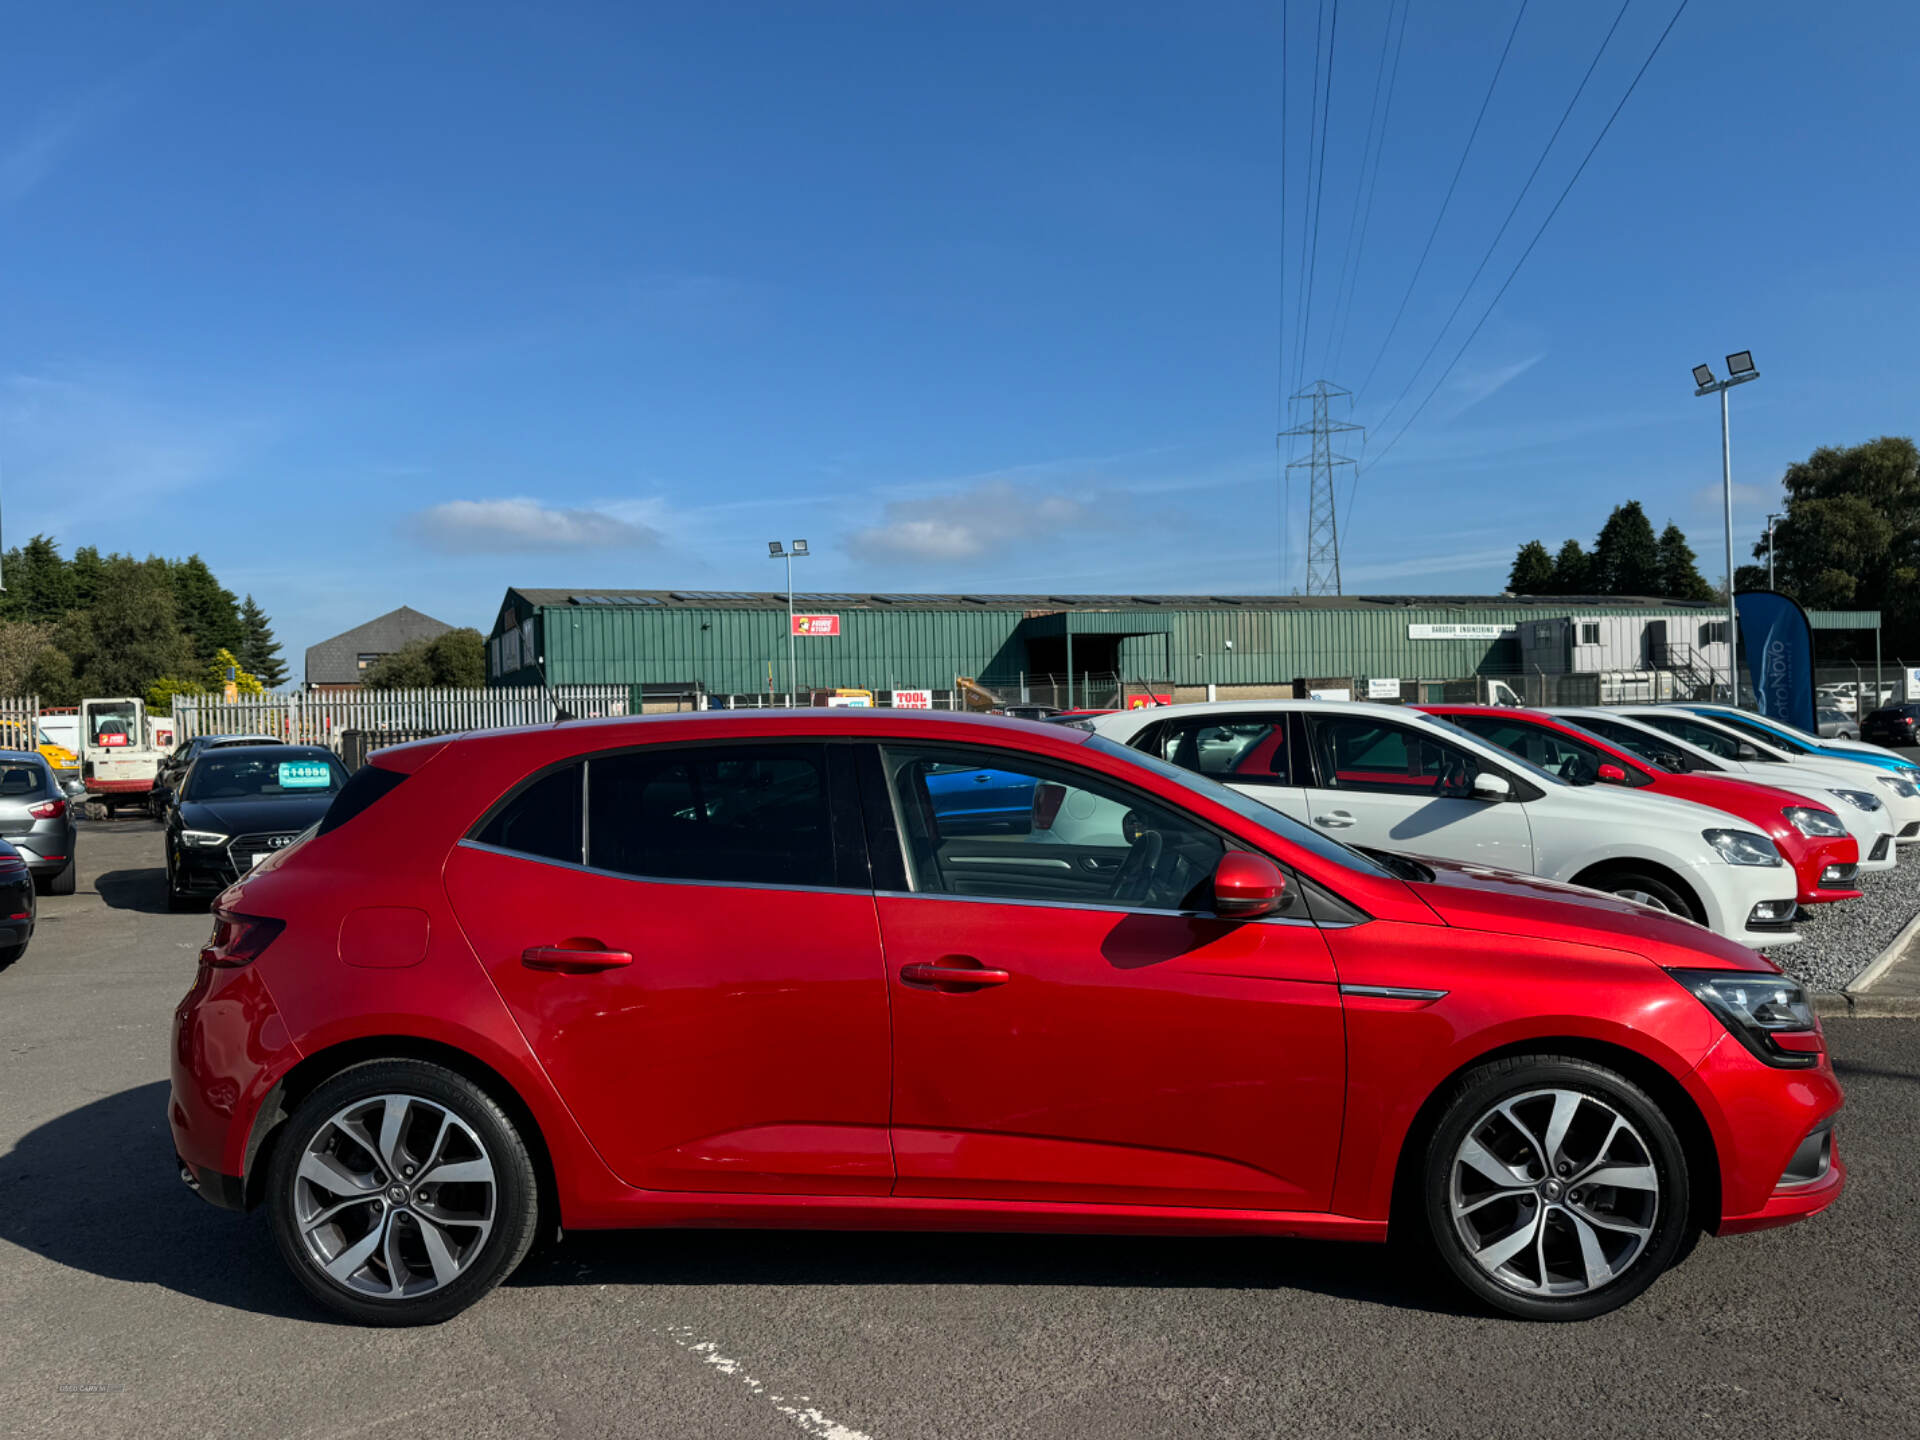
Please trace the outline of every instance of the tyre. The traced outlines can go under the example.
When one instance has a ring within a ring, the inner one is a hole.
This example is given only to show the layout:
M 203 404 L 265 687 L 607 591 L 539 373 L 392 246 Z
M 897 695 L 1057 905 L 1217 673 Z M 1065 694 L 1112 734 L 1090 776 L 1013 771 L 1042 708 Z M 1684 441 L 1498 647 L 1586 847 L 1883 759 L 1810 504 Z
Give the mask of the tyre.
M 1628 1079 L 1599 1065 L 1568 1056 L 1522 1056 L 1490 1062 L 1469 1072 L 1454 1086 L 1423 1158 L 1421 1197 L 1428 1234 L 1447 1270 L 1480 1300 L 1509 1315 L 1538 1320 L 1580 1320 L 1606 1313 L 1634 1299 L 1676 1261 L 1694 1236 L 1688 1166 L 1674 1126 L 1658 1104 Z
M 166 904 L 168 912 L 177 912 L 189 909 L 194 904 L 193 899 L 176 888 L 174 862 L 169 854 L 166 863 Z
M 1634 872 L 1613 872 L 1590 882 L 1593 888 L 1690 919 L 1702 920 L 1695 907 L 1684 895 L 1669 883 L 1652 875 Z
M 26 953 L 28 946 L 25 942 L 17 945 L 0 947 L 0 969 L 7 967 L 22 957 Z
M 515 1125 L 482 1089 L 450 1070 L 419 1060 L 388 1060 L 358 1064 L 323 1084 L 302 1102 L 277 1136 L 266 1182 L 266 1202 L 279 1251 L 302 1286 L 325 1308 L 364 1325 L 401 1326 L 439 1323 L 469 1307 L 501 1282 L 524 1258 L 536 1233 L 538 1205 L 534 1167 Z
M 43 893 L 55 896 L 70 896 L 76 892 L 77 878 L 76 862 L 70 860 L 63 869 L 46 880 Z

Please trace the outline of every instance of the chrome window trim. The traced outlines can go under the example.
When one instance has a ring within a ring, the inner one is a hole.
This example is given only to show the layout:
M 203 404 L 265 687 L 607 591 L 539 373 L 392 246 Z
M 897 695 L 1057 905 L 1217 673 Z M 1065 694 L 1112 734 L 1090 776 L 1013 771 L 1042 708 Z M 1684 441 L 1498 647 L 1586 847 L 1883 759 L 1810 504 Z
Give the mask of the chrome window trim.
M 1448 994 L 1448 990 L 1342 983 L 1339 988 L 1343 996 L 1434 1001 L 1444 998 Z
M 1062 901 L 977 895 L 889 890 L 874 891 L 876 898 L 1009 906 L 1209 920 L 1231 920 L 1235 923 L 1260 925 L 1297 926 L 1324 929 L 1344 929 L 1361 922 L 1343 921 L 1317 922 L 1309 917 L 1272 916 L 1248 920 L 1220 916 L 1214 912 L 1188 909 L 1162 909 L 1087 901 Z
M 463 837 L 455 846 L 533 863 L 612 879 L 654 884 L 799 893 L 819 893 L 870 896 L 874 893 L 870 888 L 706 879 L 636 874 L 530 854 Z

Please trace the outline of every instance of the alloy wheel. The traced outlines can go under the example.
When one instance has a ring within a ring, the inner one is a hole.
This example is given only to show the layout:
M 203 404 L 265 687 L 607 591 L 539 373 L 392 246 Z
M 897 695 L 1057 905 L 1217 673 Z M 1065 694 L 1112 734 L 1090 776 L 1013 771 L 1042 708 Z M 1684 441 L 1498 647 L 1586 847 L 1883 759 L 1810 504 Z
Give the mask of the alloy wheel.
M 1671 913 L 1670 908 L 1663 899 L 1647 891 L 1636 888 L 1627 888 L 1613 891 L 1618 897 L 1665 912 Z
M 1579 1090 L 1540 1089 L 1501 1101 L 1481 1116 L 1459 1144 L 1451 1165 L 1448 1200 L 1454 1226 L 1472 1261 L 1499 1285 L 1529 1296 L 1576 1296 L 1599 1289 L 1622 1276 L 1645 1251 L 1654 1232 L 1661 1195 L 1660 1176 L 1648 1144 L 1634 1124 L 1611 1103 Z
M 309 1261 L 335 1284 L 362 1295 L 384 1299 L 410 1298 L 438 1291 L 459 1277 L 483 1251 L 494 1224 L 499 1186 L 494 1163 L 474 1129 L 447 1107 L 417 1096 L 385 1094 L 357 1100 L 333 1114 L 308 1140 L 293 1176 L 292 1213 L 295 1228 Z

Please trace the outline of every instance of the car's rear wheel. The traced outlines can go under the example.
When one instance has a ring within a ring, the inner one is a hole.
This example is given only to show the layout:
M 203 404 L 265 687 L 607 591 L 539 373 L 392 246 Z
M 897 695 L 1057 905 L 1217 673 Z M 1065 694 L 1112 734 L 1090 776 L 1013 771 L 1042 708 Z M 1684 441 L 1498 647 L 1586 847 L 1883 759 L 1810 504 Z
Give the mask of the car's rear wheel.
M 64 868 L 47 879 L 44 886 L 44 893 L 56 896 L 69 896 L 76 892 L 77 875 L 75 862 L 70 860 Z
M 6 946 L 0 946 L 0 969 L 12 964 L 24 955 L 28 947 L 27 943 L 21 943 L 16 945 Z
M 515 1125 L 478 1085 L 443 1067 L 416 1060 L 386 1060 L 356 1065 L 321 1085 L 297 1107 L 275 1145 L 265 1194 L 281 1255 L 305 1289 L 324 1306 L 359 1323 L 393 1326 L 439 1323 L 478 1301 L 518 1265 L 534 1239 L 538 1207 L 534 1167 Z
M 1522 1056 L 1491 1062 L 1466 1074 L 1454 1089 L 1425 1153 L 1422 1196 L 1429 1234 L 1445 1265 L 1466 1288 L 1495 1308 L 1525 1319 L 1588 1319 L 1630 1302 L 1676 1261 L 1693 1230 L 1687 1163 L 1674 1126 L 1655 1101 L 1624 1076 L 1585 1060 L 1558 1056 Z

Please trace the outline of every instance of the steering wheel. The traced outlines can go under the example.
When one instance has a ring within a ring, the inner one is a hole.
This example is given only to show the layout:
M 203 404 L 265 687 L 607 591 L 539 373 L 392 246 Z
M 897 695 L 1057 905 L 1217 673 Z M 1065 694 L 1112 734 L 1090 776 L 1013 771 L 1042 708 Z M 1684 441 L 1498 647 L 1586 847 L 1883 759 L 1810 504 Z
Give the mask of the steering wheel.
M 1155 877 L 1164 847 L 1161 835 L 1157 830 L 1147 830 L 1133 844 L 1118 871 L 1111 892 L 1111 898 L 1117 901 L 1139 901 L 1145 899 Z

